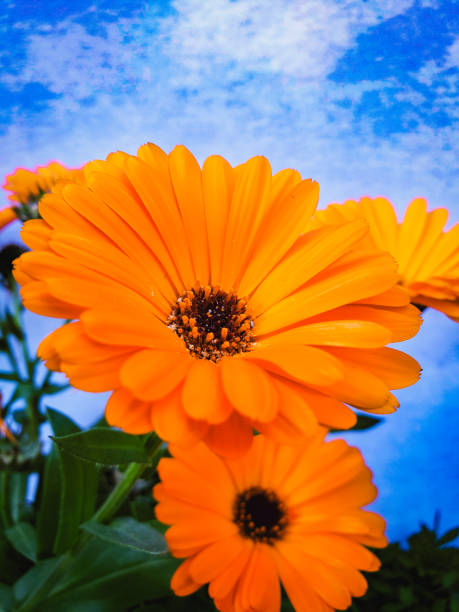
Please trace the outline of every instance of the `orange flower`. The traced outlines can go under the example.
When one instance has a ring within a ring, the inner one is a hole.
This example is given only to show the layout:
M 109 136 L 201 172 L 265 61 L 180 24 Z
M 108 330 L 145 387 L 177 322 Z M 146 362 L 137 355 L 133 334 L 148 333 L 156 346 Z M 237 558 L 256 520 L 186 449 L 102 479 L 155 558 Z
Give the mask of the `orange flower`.
M 302 234 L 318 200 L 318 185 L 289 169 L 272 176 L 268 160 L 258 156 L 234 168 L 218 155 L 206 159 L 202 170 L 187 148 L 177 147 L 168 155 L 150 143 L 139 149 L 137 158 L 120 152 L 85 167 L 87 186 L 70 184 L 40 200 L 39 209 L 43 219 L 26 222 L 21 237 L 34 250 L 18 259 L 15 274 L 26 307 L 39 314 L 77 320 L 55 331 L 42 342 L 38 352 L 50 368 L 64 371 L 75 387 L 91 392 L 114 390 L 106 409 L 107 422 L 133 434 L 155 430 L 164 440 L 186 444 L 201 438 L 220 453 L 231 455 L 245 452 L 251 444 L 253 428 L 283 442 L 299 442 L 316 431 L 317 422 L 335 427 L 351 427 L 356 416 L 343 402 L 374 412 L 392 412 L 398 404 L 389 390 L 413 384 L 418 378 L 418 364 L 406 355 L 384 345 L 414 336 L 420 324 L 420 315 L 397 284 L 395 263 L 389 255 L 374 251 L 360 255 L 352 249 L 368 229 L 364 221 Z
M 3 189 L 13 192 L 8 197 L 11 201 L 18 202 L 25 205 L 35 203 L 41 198 L 43 194 L 51 192 L 54 185 L 61 180 L 67 180 L 78 181 L 83 178 L 83 171 L 80 169 L 70 169 L 57 162 L 51 162 L 45 166 L 39 166 L 33 170 L 28 170 L 23 168 L 19 168 L 13 173 L 7 176 Z
M 1 229 L 13 221 L 17 219 L 17 216 L 13 208 L 14 207 L 7 207 L 1 210 L 0 211 L 0 229 Z
M 371 199 L 363 196 L 359 202 L 350 199 L 342 204 L 331 204 L 325 210 L 317 211 L 310 227 L 315 229 L 327 225 L 333 225 L 365 217 L 370 226 L 370 233 L 366 241 L 375 245 L 380 249 L 389 251 L 399 264 L 399 284 L 407 290 L 413 304 L 439 310 L 455 321 L 459 321 L 459 223 L 447 231 L 442 231 L 448 217 L 448 211 L 442 207 L 427 213 L 427 202 L 421 198 L 414 199 L 409 205 L 402 222 L 398 223 L 394 209 L 388 200 L 382 197 Z
M 201 443 L 187 452 L 172 446 L 173 458 L 162 459 L 159 464 L 161 483 L 155 486 L 154 495 L 158 501 L 155 513 L 161 522 L 171 526 L 165 533 L 172 555 L 185 559 L 172 578 L 171 587 L 177 595 L 186 596 L 209 582 L 209 593 L 219 610 L 226 612 L 276 612 L 280 610 L 280 579 L 296 612 L 325 612 L 349 607 L 352 596 L 362 596 L 368 585 L 359 570 L 376 571 L 381 562 L 363 546 L 384 547 L 387 543 L 384 533 L 385 523 L 381 517 L 360 508 L 376 499 L 376 489 L 371 481 L 371 472 L 365 466 L 359 451 L 339 439 L 326 443 L 317 435 L 304 448 L 279 445 L 260 435 L 256 437 L 250 451 L 240 460 L 222 460 Z

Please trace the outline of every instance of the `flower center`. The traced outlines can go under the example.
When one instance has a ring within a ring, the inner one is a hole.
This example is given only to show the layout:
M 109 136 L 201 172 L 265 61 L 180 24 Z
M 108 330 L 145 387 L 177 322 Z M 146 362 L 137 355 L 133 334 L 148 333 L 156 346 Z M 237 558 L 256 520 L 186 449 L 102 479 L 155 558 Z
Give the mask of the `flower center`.
M 239 528 L 240 534 L 245 537 L 272 545 L 276 539 L 281 539 L 288 524 L 287 512 L 284 504 L 273 491 L 259 487 L 251 487 L 238 495 L 233 510 L 233 520 Z
M 214 287 L 206 286 L 201 288 L 189 290 L 179 297 L 168 318 L 168 326 L 175 331 L 178 336 L 183 339 L 190 353 L 198 358 L 203 358 L 216 362 L 223 357 L 251 350 L 254 341 L 253 322 L 247 310 L 247 302 L 233 293 L 228 293 Z

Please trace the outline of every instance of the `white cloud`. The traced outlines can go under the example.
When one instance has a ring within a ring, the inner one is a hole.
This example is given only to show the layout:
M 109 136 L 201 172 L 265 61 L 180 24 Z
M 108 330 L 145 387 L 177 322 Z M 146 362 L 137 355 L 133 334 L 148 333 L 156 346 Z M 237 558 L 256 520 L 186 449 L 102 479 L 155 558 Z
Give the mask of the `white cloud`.
M 336 1 L 312 0 L 270 0 L 269 5 L 263 0 L 246 0 L 235 2 L 227 0 L 182 0 L 173 2 L 178 14 L 164 21 L 164 31 L 168 38 L 170 53 L 180 60 L 189 72 L 189 82 L 201 75 L 210 73 L 211 67 L 234 62 L 236 70 L 278 73 L 288 76 L 312 81 L 324 77 L 332 71 L 338 58 L 351 46 L 358 34 L 370 26 L 404 11 L 412 4 L 412 0 L 393 1 L 379 0 L 364 2 L 357 0 Z

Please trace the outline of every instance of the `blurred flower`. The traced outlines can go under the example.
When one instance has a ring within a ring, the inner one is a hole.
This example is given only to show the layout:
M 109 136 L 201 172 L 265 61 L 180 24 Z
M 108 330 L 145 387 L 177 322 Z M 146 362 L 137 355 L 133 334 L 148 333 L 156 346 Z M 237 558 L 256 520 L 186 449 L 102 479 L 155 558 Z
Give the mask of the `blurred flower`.
M 342 204 L 331 204 L 324 210 L 317 211 L 310 227 L 315 228 L 347 222 L 365 217 L 371 228 L 365 244 L 373 243 L 379 248 L 390 252 L 399 264 L 399 284 L 408 291 L 412 303 L 421 307 L 430 307 L 443 312 L 453 320 L 459 321 L 459 223 L 447 231 L 442 231 L 448 217 L 448 211 L 442 207 L 427 213 L 427 202 L 421 198 L 414 199 L 407 208 L 403 221 L 399 223 L 391 203 L 386 199 L 381 197 L 372 199 L 364 197 L 358 202 L 350 199 Z
M 256 437 L 250 451 L 240 460 L 222 460 L 201 443 L 187 452 L 173 446 L 171 450 L 173 458 L 162 459 L 158 468 L 161 481 L 154 489 L 157 519 L 171 527 L 166 531 L 166 538 L 173 556 L 186 559 L 173 576 L 171 586 L 177 595 L 186 596 L 209 582 L 209 592 L 219 610 L 226 612 L 278 612 L 281 601 L 279 578 L 297 612 L 323 612 L 349 607 L 352 596 L 362 596 L 368 585 L 359 570 L 377 571 L 381 562 L 363 546 L 384 547 L 387 543 L 384 533 L 385 523 L 381 517 L 360 508 L 375 499 L 377 491 L 371 481 L 371 472 L 365 465 L 358 449 L 348 446 L 342 439 L 324 443 L 319 435 L 302 448 L 275 444 L 261 435 Z
M 13 221 L 17 219 L 17 216 L 15 211 L 13 207 L 7 207 L 1 210 L 0 211 L 0 229 L 1 229 Z
M 0 283 L 7 288 L 11 289 L 14 283 L 12 272 L 13 270 L 13 261 L 26 251 L 25 249 L 18 245 L 14 244 L 9 244 L 0 249 Z
M 70 180 L 78 182 L 83 179 L 83 169 L 70 169 L 55 161 L 45 166 L 39 166 L 33 170 L 28 170 L 23 168 L 19 168 L 13 173 L 6 177 L 6 181 L 3 187 L 6 191 L 12 192 L 8 197 L 9 200 L 26 206 L 38 202 L 45 193 L 49 193 L 57 182 L 63 180 Z
M 106 409 L 107 422 L 133 434 L 155 430 L 164 440 L 190 444 L 200 438 L 223 455 L 245 453 L 252 441 L 252 428 L 283 442 L 299 442 L 316 431 L 317 422 L 334 427 L 351 428 L 357 417 L 342 401 L 372 412 L 393 412 L 398 403 L 389 390 L 413 384 L 419 376 L 419 365 L 408 356 L 384 345 L 411 337 L 417 332 L 421 317 L 398 286 L 395 263 L 389 255 L 374 250 L 363 255 L 352 250 L 368 229 L 365 220 L 302 234 L 317 204 L 318 184 L 286 169 L 272 176 L 268 160 L 258 156 L 234 168 L 218 155 L 206 159 L 202 170 L 187 148 L 177 147 L 168 155 L 150 143 L 139 149 L 137 158 L 120 152 L 85 166 L 87 186 L 68 184 L 59 192 L 45 196 L 38 205 L 43 219 L 28 221 L 22 232 L 23 240 L 34 250 L 18 259 L 14 276 L 22 286 L 23 305 L 38 314 L 78 320 L 60 328 L 43 341 L 38 352 L 51 369 L 65 371 L 74 387 L 93 392 L 114 390 Z

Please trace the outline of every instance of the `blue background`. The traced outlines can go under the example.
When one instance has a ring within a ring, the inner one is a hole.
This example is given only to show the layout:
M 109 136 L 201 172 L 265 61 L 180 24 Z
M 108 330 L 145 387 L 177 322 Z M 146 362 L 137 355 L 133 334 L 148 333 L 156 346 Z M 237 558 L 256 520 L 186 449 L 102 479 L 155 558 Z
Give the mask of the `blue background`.
M 27 0 L 0 4 L 0 175 L 5 176 L 19 166 L 30 167 L 56 159 L 74 167 L 118 149 L 134 153 L 143 142 L 152 141 L 167 150 L 182 142 L 202 161 L 209 154 L 220 153 L 236 164 L 255 154 L 266 154 L 275 170 L 291 166 L 321 183 L 321 206 L 351 197 L 386 195 L 400 212 L 414 196 L 427 196 L 431 207 L 448 206 L 452 223 L 458 222 L 457 156 L 458 4 L 449 0 L 296 0 L 185 0 L 174 2 L 43 2 Z M 459 327 L 438 312 L 426 311 L 421 333 L 402 347 L 421 362 L 424 377 L 416 386 L 397 393 L 403 407 L 371 432 L 347 434 L 348 440 L 360 447 L 375 476 L 380 495 L 373 507 L 386 516 L 390 538 L 404 538 L 422 521 L 431 524 L 436 509 L 440 510 L 443 529 L 459 524 L 458 459 Z M 48 403 L 68 412 L 80 423 L 87 426 L 101 414 L 106 396 L 69 390 L 62 399 L 52 398 Z M 28 315 L 29 340 L 34 347 L 56 322 Z M 0 246 L 17 237 L 17 224 L 0 233 Z

